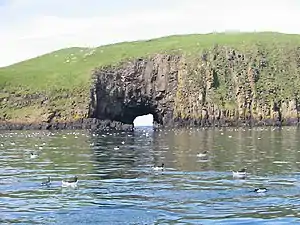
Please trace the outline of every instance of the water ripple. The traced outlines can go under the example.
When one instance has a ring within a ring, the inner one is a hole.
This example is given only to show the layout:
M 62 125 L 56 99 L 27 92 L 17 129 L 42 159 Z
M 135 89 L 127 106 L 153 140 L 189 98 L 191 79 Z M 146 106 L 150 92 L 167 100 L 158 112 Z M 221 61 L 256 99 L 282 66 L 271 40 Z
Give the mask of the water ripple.
M 299 223 L 300 209 L 299 197 L 300 183 L 299 163 L 300 159 L 299 130 L 293 129 L 259 129 L 225 129 L 219 130 L 191 129 L 152 131 L 135 130 L 135 132 L 93 133 L 86 131 L 64 131 L 50 132 L 46 131 L 0 132 L 0 224 L 8 224 L 167 224 L 288 224 Z M 76 176 L 80 179 L 76 188 L 61 188 L 61 180 Z M 233 179 L 231 171 L 239 169 L 246 166 L 249 173 L 246 179 Z M 165 162 L 165 171 L 153 171 L 151 167 Z M 265 187 L 270 191 L 261 194 L 255 193 L 254 188 Z M 198 159 L 197 154 L 207 150 L 207 159 Z M 48 176 L 52 177 L 50 186 L 41 186 Z M 39 156 L 33 159 L 29 156 L 33 152 Z

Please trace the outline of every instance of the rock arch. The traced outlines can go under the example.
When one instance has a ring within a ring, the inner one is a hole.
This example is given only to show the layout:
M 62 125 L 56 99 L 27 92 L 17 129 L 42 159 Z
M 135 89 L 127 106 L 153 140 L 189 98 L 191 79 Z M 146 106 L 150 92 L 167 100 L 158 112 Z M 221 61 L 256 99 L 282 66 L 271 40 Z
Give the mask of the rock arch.
M 89 117 L 105 120 L 119 121 L 126 124 L 133 124 L 134 119 L 138 116 L 149 114 L 153 114 L 154 125 L 173 126 L 174 99 L 177 89 L 177 81 L 178 69 L 180 58 L 179 56 L 162 55 L 158 55 L 150 59 L 138 59 L 134 61 L 124 63 L 118 66 L 112 66 L 96 69 L 93 74 L 93 84 L 91 90 L 91 101 L 89 111 Z

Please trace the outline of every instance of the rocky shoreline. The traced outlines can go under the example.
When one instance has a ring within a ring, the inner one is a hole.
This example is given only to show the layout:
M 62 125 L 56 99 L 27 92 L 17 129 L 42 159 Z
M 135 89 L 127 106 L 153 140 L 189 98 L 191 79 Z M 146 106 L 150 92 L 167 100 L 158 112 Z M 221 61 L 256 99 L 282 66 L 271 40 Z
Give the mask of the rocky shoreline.
M 4 122 L 0 122 L 0 130 L 77 130 L 81 129 L 102 130 L 116 130 L 129 131 L 133 130 L 133 125 L 128 124 L 124 124 L 120 122 L 117 121 L 101 120 L 94 118 L 88 118 L 84 119 L 79 119 L 75 121 L 66 122 L 44 123 L 20 123 Z
M 0 130 L 99 130 L 103 131 L 110 130 L 126 131 L 130 131 L 134 130 L 133 124 L 126 124 L 116 121 L 105 120 L 101 120 L 94 118 L 88 118 L 84 119 L 79 119 L 75 121 L 66 122 L 44 123 L 24 123 L 0 122 Z M 153 128 L 174 128 L 205 127 L 212 127 L 210 128 L 219 127 L 255 127 L 272 126 L 276 127 L 287 126 L 299 126 L 300 124 L 299 120 L 296 118 L 290 118 L 283 121 L 279 121 L 274 119 L 260 120 L 262 121 L 254 120 L 243 121 L 239 120 L 213 120 L 205 119 L 207 120 L 179 119 L 175 120 L 173 125 L 164 126 L 154 123 Z
M 174 126 L 177 127 L 195 127 L 193 126 L 200 127 L 252 127 L 273 126 L 299 126 L 300 122 L 298 118 L 288 118 L 281 121 L 277 119 L 269 119 L 255 120 L 257 119 L 242 120 L 218 119 L 204 119 L 200 120 L 190 119 L 176 119 L 174 122 Z

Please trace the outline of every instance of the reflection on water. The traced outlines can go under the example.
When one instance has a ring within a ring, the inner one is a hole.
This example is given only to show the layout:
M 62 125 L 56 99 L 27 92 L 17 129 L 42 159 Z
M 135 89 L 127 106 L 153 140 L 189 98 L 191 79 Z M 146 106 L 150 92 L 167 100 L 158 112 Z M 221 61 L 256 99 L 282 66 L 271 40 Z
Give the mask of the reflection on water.
M 0 133 L 0 224 L 141 224 L 288 224 L 299 223 L 300 209 L 299 195 L 300 191 L 299 175 L 300 157 L 299 130 L 291 127 L 281 129 L 266 128 L 244 129 L 186 129 L 154 131 L 146 128 L 131 132 L 103 133 L 91 133 L 87 131 L 64 131 L 52 132 L 44 131 L 4 132 Z M 73 178 L 76 174 L 79 178 L 78 188 L 61 188 L 61 179 Z M 231 171 L 244 167 L 248 168 L 249 176 L 245 179 L 233 179 Z M 151 167 L 165 162 L 166 169 L 162 172 L 153 171 Z M 253 189 L 265 186 L 269 191 L 263 194 L 254 193 Z M 49 176 L 53 179 L 49 187 L 40 185 Z M 198 154 L 207 151 L 207 157 L 197 157 Z M 33 159 L 29 156 L 33 152 L 39 156 Z

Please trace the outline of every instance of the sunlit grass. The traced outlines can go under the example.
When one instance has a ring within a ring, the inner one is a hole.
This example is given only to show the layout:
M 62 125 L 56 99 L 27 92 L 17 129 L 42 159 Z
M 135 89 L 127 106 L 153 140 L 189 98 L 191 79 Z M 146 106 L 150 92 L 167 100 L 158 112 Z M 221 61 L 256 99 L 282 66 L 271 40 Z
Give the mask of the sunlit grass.
M 0 68 L 0 88 L 6 92 L 34 93 L 36 92 L 59 93 L 66 91 L 77 92 L 86 91 L 89 85 L 91 76 L 91 71 L 96 67 L 107 65 L 115 64 L 128 59 L 152 55 L 158 53 L 163 53 L 175 51 L 191 56 L 199 53 L 205 49 L 213 47 L 215 45 L 226 45 L 240 49 L 248 49 L 258 43 L 263 44 L 270 48 L 283 44 L 300 44 L 300 36 L 275 33 L 219 33 L 215 34 L 171 36 L 146 41 L 128 42 L 103 46 L 91 49 L 87 48 L 70 48 L 57 51 L 32 59 L 4 68 Z

